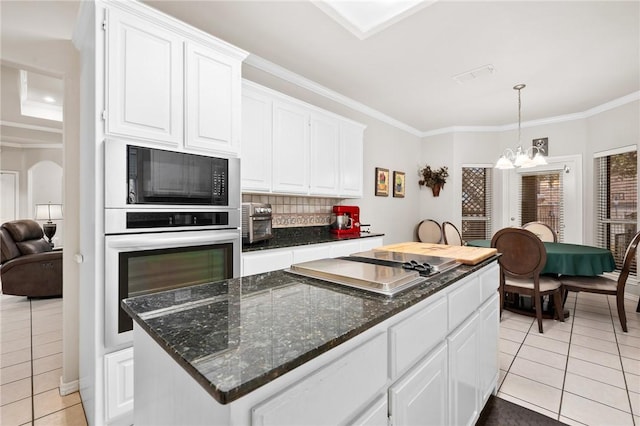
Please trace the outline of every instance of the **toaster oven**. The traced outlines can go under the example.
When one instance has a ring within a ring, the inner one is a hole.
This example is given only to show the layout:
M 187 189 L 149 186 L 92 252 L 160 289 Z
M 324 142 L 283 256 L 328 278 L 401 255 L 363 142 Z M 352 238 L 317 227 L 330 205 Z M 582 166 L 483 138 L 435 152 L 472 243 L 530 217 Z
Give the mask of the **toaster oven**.
M 270 239 L 273 235 L 272 230 L 272 208 L 270 204 L 258 203 L 242 203 L 242 238 L 243 244 L 249 244 Z

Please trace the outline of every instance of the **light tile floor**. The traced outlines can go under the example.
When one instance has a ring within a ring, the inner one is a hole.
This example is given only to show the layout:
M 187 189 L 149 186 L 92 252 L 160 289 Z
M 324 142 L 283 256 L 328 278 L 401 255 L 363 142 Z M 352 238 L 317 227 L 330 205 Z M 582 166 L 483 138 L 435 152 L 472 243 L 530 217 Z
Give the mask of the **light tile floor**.
M 78 392 L 65 396 L 59 395 L 59 384 L 62 371 L 62 298 L 42 299 L 30 299 L 23 297 L 0 295 L 0 426 L 26 425 L 87 425 L 85 415 Z
M 614 297 L 585 293 L 570 293 L 565 306 L 571 314 L 564 323 L 552 320 L 543 320 L 544 333 L 540 335 L 535 319 L 503 310 L 500 332 L 500 375 L 498 397 L 505 399 L 571 425 L 640 425 L 640 313 L 635 312 L 637 301 L 625 300 L 628 332 L 623 333 L 619 320 Z

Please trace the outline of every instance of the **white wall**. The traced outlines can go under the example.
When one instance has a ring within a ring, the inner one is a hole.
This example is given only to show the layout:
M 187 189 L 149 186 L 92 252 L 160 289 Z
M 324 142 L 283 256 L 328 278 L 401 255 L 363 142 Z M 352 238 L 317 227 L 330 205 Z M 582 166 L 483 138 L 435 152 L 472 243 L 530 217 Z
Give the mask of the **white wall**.
M 385 234 L 384 243 L 388 244 L 413 240 L 415 227 L 420 217 L 420 200 L 424 191 L 420 191 L 417 184 L 420 149 L 420 138 L 311 92 L 245 64 L 243 68 L 243 77 L 257 83 L 311 104 L 367 125 L 364 134 L 364 198 L 356 200 L 346 200 L 343 204 L 356 205 L 360 206 L 362 223 L 371 224 L 371 231 Z M 391 179 L 394 171 L 406 172 L 406 190 L 404 198 L 394 198 L 391 193 L 388 197 L 375 197 L 374 192 L 375 167 L 389 168 Z
M 61 382 L 61 392 L 66 393 L 77 390 L 79 373 L 79 348 L 78 337 L 79 317 L 78 310 L 79 268 L 73 259 L 75 253 L 79 253 L 79 210 L 80 206 L 79 191 L 79 154 L 80 150 L 79 127 L 80 114 L 79 109 L 79 76 L 80 72 L 79 55 L 70 40 L 63 40 L 42 36 L 38 38 L 3 38 L 0 50 L 4 62 L 63 78 L 64 82 L 64 99 L 63 146 L 61 162 L 64 172 L 64 212 L 66 225 L 64 234 L 63 271 L 63 367 Z M 8 149 L 2 148 L 3 157 Z M 21 178 L 21 185 L 27 181 Z

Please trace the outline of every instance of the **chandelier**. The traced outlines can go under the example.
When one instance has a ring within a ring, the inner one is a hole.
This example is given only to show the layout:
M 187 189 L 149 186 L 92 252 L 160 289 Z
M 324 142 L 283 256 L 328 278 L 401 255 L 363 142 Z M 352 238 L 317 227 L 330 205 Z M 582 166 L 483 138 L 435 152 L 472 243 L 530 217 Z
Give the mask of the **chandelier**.
M 497 162 L 495 168 L 500 169 L 529 168 L 541 165 L 546 165 L 547 163 L 541 152 L 544 150 L 541 147 L 533 146 L 527 149 L 523 149 L 521 142 L 521 90 L 525 88 L 526 84 L 518 84 L 512 88 L 518 91 L 518 146 L 515 151 L 511 149 L 507 148 Z

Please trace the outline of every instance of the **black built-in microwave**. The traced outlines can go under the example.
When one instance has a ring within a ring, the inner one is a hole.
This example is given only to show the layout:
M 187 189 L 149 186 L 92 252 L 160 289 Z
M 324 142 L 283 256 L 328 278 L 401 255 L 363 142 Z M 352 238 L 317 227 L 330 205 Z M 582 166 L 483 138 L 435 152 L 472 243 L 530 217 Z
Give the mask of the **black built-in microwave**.
M 128 204 L 196 205 L 227 206 L 229 197 L 229 160 L 225 158 L 210 157 L 187 153 L 138 146 L 128 145 L 127 152 Z

